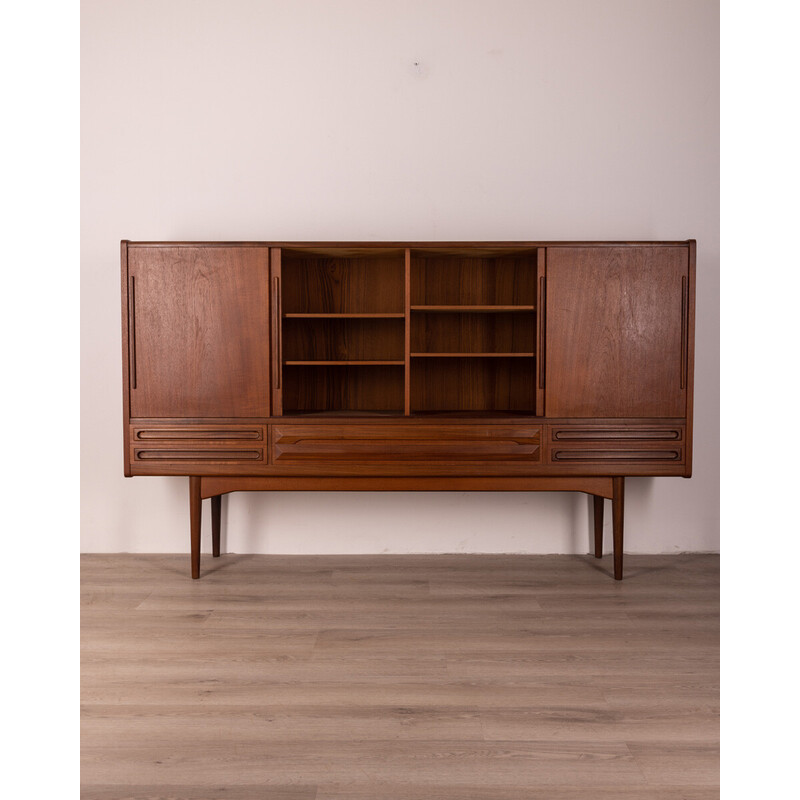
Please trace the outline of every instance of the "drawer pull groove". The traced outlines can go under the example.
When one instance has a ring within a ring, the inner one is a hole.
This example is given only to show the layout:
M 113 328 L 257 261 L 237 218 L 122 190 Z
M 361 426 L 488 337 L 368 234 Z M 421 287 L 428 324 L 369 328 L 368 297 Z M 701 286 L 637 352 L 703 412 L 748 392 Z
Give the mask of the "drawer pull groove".
M 262 450 L 207 450 L 203 451 L 177 450 L 137 450 L 135 453 L 137 461 L 161 460 L 166 461 L 254 461 L 262 459 Z
M 559 450 L 552 453 L 552 461 L 565 462 L 575 461 L 614 462 L 672 461 L 678 461 L 681 457 L 680 451 L 674 450 L 659 451 L 655 450 L 633 451 L 620 450 L 616 451 L 584 450 Z
M 675 429 L 577 429 L 572 428 L 553 431 L 553 439 L 557 441 L 572 440 L 606 440 L 610 441 L 625 440 L 647 440 L 651 441 L 668 440 L 680 440 L 681 432 Z
M 189 439 L 194 440 L 262 440 L 262 434 L 260 430 L 224 430 L 160 429 L 143 429 L 136 432 L 136 440 L 153 440 L 164 441 Z
M 326 462 L 351 463 L 434 462 L 438 463 L 513 462 L 541 462 L 541 429 L 533 427 L 526 428 L 455 425 L 432 426 L 429 430 L 419 430 L 409 425 L 396 426 L 365 424 L 347 426 L 334 430 L 317 425 L 311 426 L 275 425 L 272 431 L 272 463 L 289 465 L 293 463 Z

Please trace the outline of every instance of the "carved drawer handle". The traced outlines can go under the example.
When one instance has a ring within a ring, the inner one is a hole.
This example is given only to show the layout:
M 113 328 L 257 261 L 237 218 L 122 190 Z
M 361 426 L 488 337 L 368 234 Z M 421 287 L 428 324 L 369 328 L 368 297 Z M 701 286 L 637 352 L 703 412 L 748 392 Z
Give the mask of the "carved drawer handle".
M 561 450 L 552 452 L 552 461 L 610 461 L 617 462 L 634 461 L 638 462 L 647 461 L 673 461 L 680 460 L 680 452 L 675 450 L 659 451 L 625 451 L 573 450 Z
M 225 430 L 161 429 L 143 429 L 137 431 L 135 436 L 136 440 L 152 440 L 163 441 L 195 439 L 200 440 L 262 440 L 261 430 Z
M 673 429 L 586 429 L 568 428 L 553 431 L 553 439 L 557 441 L 574 440 L 607 440 L 611 441 L 622 440 L 680 440 L 680 431 Z
M 261 450 L 245 450 L 229 451 L 221 450 L 215 451 L 141 450 L 136 450 L 136 460 L 193 461 L 217 461 L 230 460 L 234 461 L 253 460 L 261 460 L 262 456 Z

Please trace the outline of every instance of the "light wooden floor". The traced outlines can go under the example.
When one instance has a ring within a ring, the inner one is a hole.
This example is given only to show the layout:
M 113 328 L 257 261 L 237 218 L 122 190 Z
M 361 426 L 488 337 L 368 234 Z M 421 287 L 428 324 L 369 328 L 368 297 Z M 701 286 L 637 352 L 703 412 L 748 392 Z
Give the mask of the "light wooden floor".
M 718 797 L 718 556 L 627 556 L 624 582 L 610 579 L 611 559 L 568 556 L 204 556 L 201 581 L 189 579 L 189 556 L 94 555 L 83 557 L 82 782 L 84 800 L 135 798 L 318 800 L 705 800 Z

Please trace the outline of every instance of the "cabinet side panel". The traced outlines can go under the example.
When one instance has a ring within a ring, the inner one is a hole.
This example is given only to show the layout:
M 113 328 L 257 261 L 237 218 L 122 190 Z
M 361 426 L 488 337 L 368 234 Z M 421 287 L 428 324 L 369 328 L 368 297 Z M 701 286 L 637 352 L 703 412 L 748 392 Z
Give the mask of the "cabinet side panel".
M 128 242 L 124 239 L 121 243 L 121 322 L 122 368 L 123 438 L 123 472 L 126 477 L 132 476 L 129 455 L 130 391 L 129 334 L 130 321 L 129 315 L 128 276 Z
M 135 306 L 131 309 L 135 359 L 130 386 L 132 417 L 254 417 L 269 415 L 269 312 L 268 249 L 264 247 L 163 247 L 133 246 L 128 248 L 129 281 L 135 280 Z
M 687 335 L 687 351 L 686 355 L 687 365 L 687 380 L 686 385 L 687 389 L 686 406 L 686 450 L 685 477 L 691 477 L 692 471 L 693 414 L 694 382 L 695 317 L 696 258 L 696 240 L 689 240 L 688 304 Z
M 684 378 L 685 316 L 684 288 L 688 274 L 688 248 L 645 246 L 641 247 L 551 247 L 547 252 L 546 343 L 545 354 L 547 415 L 554 417 L 685 417 L 687 391 Z

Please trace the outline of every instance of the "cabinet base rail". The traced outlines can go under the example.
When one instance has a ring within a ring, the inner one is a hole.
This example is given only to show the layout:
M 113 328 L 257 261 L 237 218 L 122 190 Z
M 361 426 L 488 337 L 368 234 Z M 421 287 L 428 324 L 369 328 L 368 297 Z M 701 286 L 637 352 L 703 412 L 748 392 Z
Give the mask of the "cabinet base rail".
M 612 506 L 614 580 L 622 580 L 623 576 L 624 477 L 548 478 L 469 478 L 449 477 L 427 478 L 384 477 L 214 477 L 191 476 L 189 480 L 191 563 L 192 579 L 200 578 L 200 551 L 202 508 L 202 500 L 211 498 L 212 538 L 212 553 L 215 558 L 220 556 L 221 508 L 221 495 L 237 491 L 517 491 L 560 491 L 583 492 L 594 497 L 594 556 L 601 559 L 603 554 L 603 521 L 604 499 L 611 499 Z

